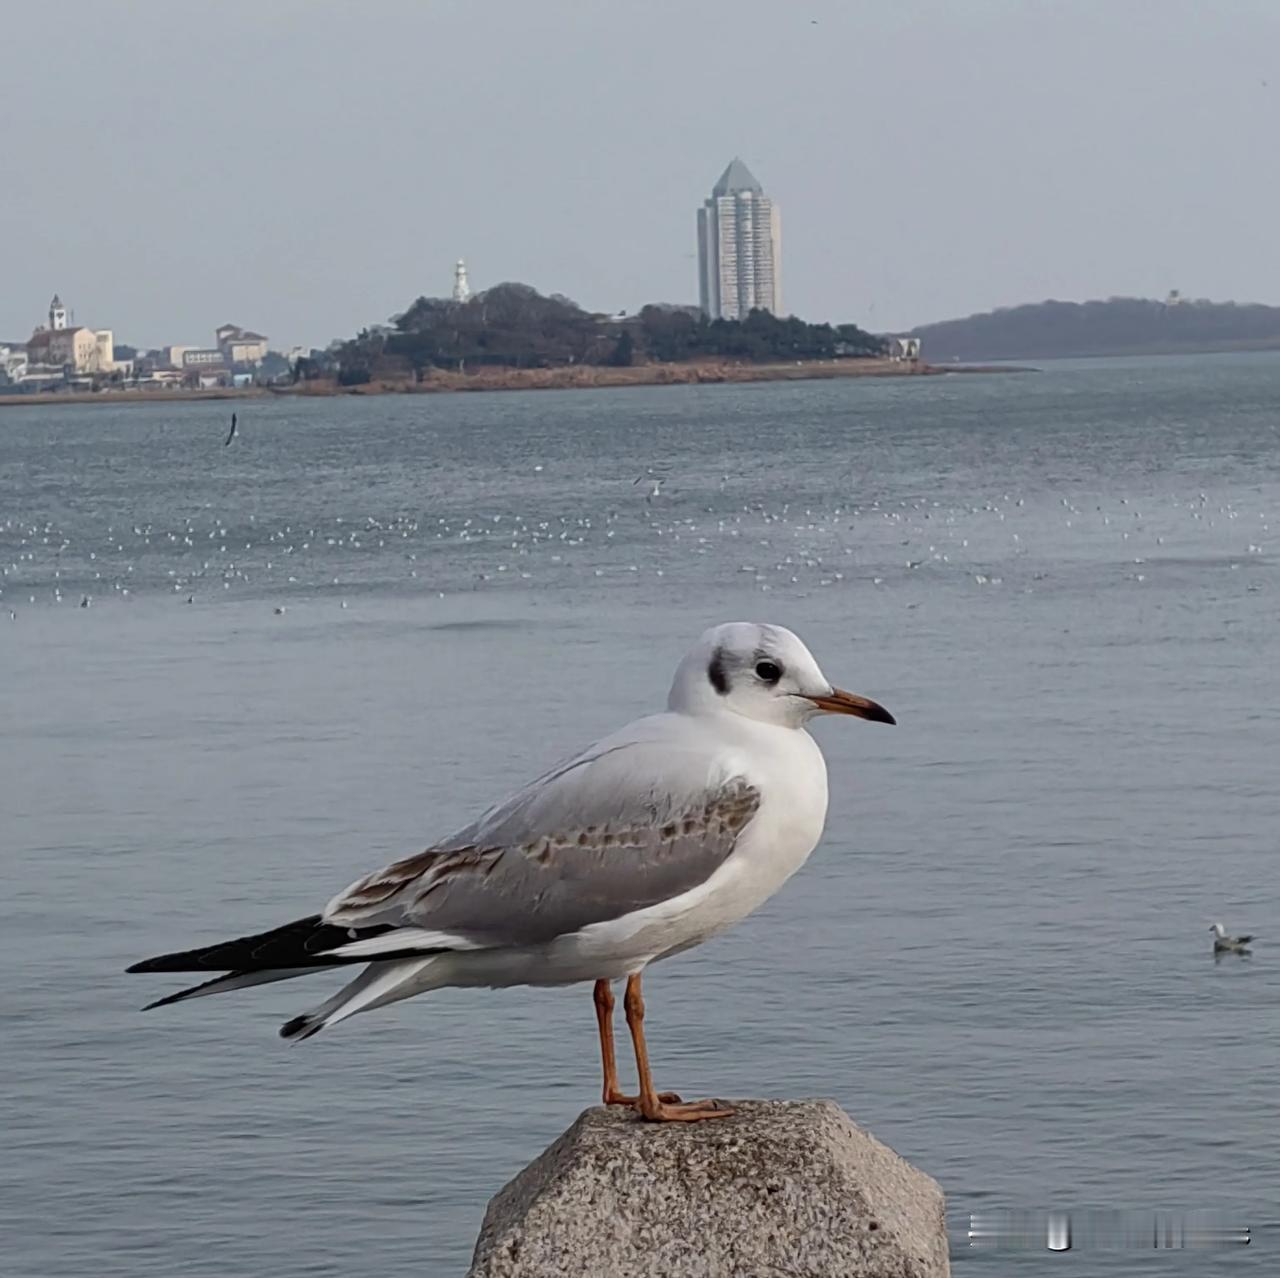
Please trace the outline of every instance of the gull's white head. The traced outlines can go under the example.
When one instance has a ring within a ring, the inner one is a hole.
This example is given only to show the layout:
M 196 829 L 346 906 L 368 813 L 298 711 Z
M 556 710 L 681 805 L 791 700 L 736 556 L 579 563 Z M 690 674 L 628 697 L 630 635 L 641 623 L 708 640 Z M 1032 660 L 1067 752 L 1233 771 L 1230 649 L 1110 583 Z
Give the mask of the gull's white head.
M 733 622 L 707 629 L 678 667 L 667 702 L 670 710 L 692 714 L 726 712 L 767 723 L 798 729 L 819 713 L 840 713 L 892 724 L 896 720 L 879 704 L 832 686 L 803 642 L 790 629 L 770 624 Z
M 1216 922 L 1210 925 L 1209 930 L 1214 933 L 1217 937 L 1221 938 L 1225 937 L 1226 934 L 1224 925 L 1220 922 Z

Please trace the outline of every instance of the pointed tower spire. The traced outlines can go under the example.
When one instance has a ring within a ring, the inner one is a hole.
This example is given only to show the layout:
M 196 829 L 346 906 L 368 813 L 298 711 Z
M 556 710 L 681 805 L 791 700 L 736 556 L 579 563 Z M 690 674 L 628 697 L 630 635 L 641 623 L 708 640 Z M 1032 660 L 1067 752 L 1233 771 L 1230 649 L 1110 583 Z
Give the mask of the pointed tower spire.
M 735 157 L 727 167 L 713 188 L 713 196 L 721 196 L 746 192 L 763 196 L 763 187 L 740 158 Z

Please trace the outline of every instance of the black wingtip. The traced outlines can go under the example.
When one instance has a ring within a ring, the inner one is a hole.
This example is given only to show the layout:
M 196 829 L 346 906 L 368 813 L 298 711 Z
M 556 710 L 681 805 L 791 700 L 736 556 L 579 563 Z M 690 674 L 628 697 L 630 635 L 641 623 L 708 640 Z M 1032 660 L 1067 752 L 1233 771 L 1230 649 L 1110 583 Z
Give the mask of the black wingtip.
M 141 1010 L 145 1011 L 179 1002 L 203 994 L 216 992 L 224 986 L 235 988 L 230 983 L 246 974 L 240 972 L 232 971 L 214 977 L 197 985 L 189 986 L 162 997 L 144 1006 Z
M 280 1037 L 287 1040 L 298 1040 L 306 1038 L 318 1032 L 321 1026 L 319 1022 L 314 1022 L 311 1016 L 306 1013 L 293 1018 L 281 1026 L 279 1030 Z
M 193 949 L 159 955 L 136 962 L 125 969 L 127 973 L 224 972 L 235 970 L 257 970 L 263 968 L 305 966 L 323 951 L 350 938 L 348 930 L 322 924 L 320 915 L 314 914 L 268 931 Z M 379 930 L 390 930 L 389 925 L 379 925 Z
M 127 974 L 164 972 L 173 972 L 198 969 L 191 965 L 181 964 L 186 954 L 168 954 L 137 961 L 124 969 Z

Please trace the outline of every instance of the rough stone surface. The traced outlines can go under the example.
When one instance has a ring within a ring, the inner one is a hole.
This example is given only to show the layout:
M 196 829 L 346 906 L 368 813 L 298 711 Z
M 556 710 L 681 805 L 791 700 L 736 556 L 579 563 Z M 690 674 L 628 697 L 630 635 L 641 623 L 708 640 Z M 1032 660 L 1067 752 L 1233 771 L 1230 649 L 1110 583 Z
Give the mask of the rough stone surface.
M 950 1273 L 943 1195 L 936 1183 L 851 1122 L 840 1108 L 829 1101 L 736 1101 L 734 1116 L 691 1124 L 646 1124 L 624 1108 L 586 1110 L 572 1127 L 495 1196 L 488 1207 L 468 1278 L 887 1278 L 943 1278 Z

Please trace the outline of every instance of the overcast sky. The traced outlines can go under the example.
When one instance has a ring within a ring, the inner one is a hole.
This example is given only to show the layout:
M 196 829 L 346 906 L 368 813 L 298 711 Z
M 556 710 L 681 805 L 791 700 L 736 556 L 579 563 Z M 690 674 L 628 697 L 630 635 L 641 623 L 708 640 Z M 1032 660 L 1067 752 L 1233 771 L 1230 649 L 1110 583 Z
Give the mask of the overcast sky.
M 882 331 L 1032 299 L 1166 294 L 1280 302 L 1280 0 L 408 0 L 225 0 L 203 6 L 134 0 L 7 5 L 0 34 L 0 111 L 6 142 L 0 178 L 0 339 L 25 339 L 57 289 L 80 321 L 134 343 L 211 342 L 214 326 L 231 321 L 268 333 L 275 345 L 321 344 L 402 310 L 416 295 L 448 293 L 455 258 L 465 256 L 476 289 L 515 278 L 600 310 L 696 299 L 695 210 L 729 160 L 738 153 L 782 208 L 785 309 L 811 319 L 850 319 Z

